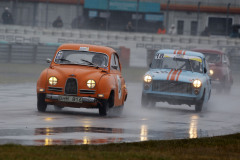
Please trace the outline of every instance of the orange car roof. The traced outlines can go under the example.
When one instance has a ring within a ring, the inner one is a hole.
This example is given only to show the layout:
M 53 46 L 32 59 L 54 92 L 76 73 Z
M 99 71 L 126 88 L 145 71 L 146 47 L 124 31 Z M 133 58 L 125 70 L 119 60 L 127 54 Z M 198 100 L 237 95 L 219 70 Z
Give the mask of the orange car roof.
M 62 50 L 80 50 L 80 47 L 89 47 L 89 51 L 91 52 L 95 52 L 104 53 L 108 55 L 109 55 L 114 52 L 116 53 L 117 52 L 113 49 L 109 47 L 103 46 L 94 45 L 86 44 L 74 44 L 70 43 L 72 44 L 63 44 L 60 46 L 59 46 L 57 51 Z

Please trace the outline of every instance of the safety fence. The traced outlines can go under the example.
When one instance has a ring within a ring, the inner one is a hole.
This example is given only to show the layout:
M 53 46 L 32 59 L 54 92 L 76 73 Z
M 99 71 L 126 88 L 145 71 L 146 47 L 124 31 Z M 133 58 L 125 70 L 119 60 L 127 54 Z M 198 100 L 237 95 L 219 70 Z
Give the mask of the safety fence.
M 13 44 L 7 43 L 5 44 L 1 44 L 0 47 L 0 55 L 1 59 L 0 60 L 1 62 L 10 63 L 35 63 L 42 64 L 46 62 L 45 60 L 48 58 L 52 58 L 57 48 L 57 46 L 42 45 L 24 44 Z
M 150 55 L 152 50 L 167 49 L 185 49 L 185 50 L 197 48 L 207 48 L 205 49 L 217 48 L 228 54 L 231 61 L 231 66 L 232 70 L 238 71 L 240 67 L 240 39 L 235 39 L 227 37 L 212 37 L 190 36 L 168 35 L 163 35 L 129 32 L 111 32 L 92 30 L 78 30 L 52 29 L 36 28 L 29 27 L 0 25 L 0 61 L 16 63 L 43 63 L 46 58 L 51 58 L 53 55 L 57 47 L 62 43 L 83 43 L 107 46 L 113 47 L 117 50 L 121 61 L 124 66 L 143 67 L 147 67 Z
M 29 44 L 23 43 L 19 44 L 15 43 L 0 43 L 0 62 L 5 63 L 25 63 L 42 64 L 46 63 L 46 59 L 48 58 L 52 59 L 54 55 L 54 54 L 57 49 L 59 45 L 55 44 L 54 45 L 46 44 Z M 123 47 L 117 47 L 119 48 L 114 48 L 118 54 L 122 63 L 122 65 L 127 67 L 129 66 L 130 50 L 130 49 Z
M 28 35 L 57 37 L 70 38 L 75 38 L 100 39 L 120 41 L 136 41 L 141 42 L 164 43 L 175 43 L 184 44 L 188 43 L 202 45 L 229 45 L 233 46 L 236 45 L 240 45 L 240 39 L 236 39 L 225 37 L 216 36 L 214 37 L 191 36 L 175 35 L 167 35 L 149 34 L 145 33 L 125 32 L 112 32 L 93 30 L 88 30 L 68 29 L 70 30 L 62 29 L 55 29 L 51 28 L 45 29 L 43 28 L 20 26 L 4 25 L 0 25 L 0 35 L 2 34 L 5 36 L 0 36 L 0 41 L 10 41 L 14 42 L 18 40 L 10 37 L 6 37 L 6 35 L 12 35 L 10 34 L 19 35 Z

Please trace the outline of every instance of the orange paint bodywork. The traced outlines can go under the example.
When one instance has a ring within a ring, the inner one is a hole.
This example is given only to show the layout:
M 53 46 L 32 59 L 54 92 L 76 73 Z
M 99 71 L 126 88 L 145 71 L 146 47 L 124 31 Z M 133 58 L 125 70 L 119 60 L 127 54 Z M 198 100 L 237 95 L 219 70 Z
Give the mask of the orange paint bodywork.
M 122 106 L 127 96 L 127 89 L 125 83 L 125 81 L 122 76 L 121 71 L 121 66 L 118 58 L 119 64 L 119 70 L 113 69 L 111 66 L 111 57 L 114 55 L 119 56 L 115 53 L 117 52 L 111 48 L 102 46 L 91 45 L 85 44 L 62 44 L 57 50 L 51 63 L 49 67 L 43 70 L 37 82 L 37 93 L 42 93 L 52 95 L 62 95 L 69 96 L 65 94 L 65 88 L 66 82 L 68 78 L 72 78 L 76 79 L 77 83 L 77 92 L 76 97 L 87 97 L 94 98 L 97 100 L 103 99 L 108 100 L 111 93 L 114 94 L 114 106 Z M 80 47 L 87 47 L 89 52 L 103 53 L 108 56 L 108 64 L 107 68 L 99 68 L 91 66 L 81 65 L 76 65 L 58 64 L 53 61 L 58 52 L 62 50 L 70 50 L 79 51 Z M 85 103 L 62 102 L 55 99 L 50 99 L 46 98 L 45 101 L 49 104 L 60 106 L 72 107 L 81 108 L 79 107 L 90 108 L 97 108 L 97 103 L 99 102 Z M 91 89 L 87 87 L 87 81 L 91 79 L 96 82 L 96 86 Z M 58 81 L 56 85 L 50 85 L 48 81 L 51 76 L 56 77 Z M 53 91 L 48 88 L 50 87 L 61 88 L 61 91 Z M 95 91 L 91 94 L 87 93 L 81 93 L 80 90 Z M 98 97 L 99 93 L 105 96 L 103 97 Z

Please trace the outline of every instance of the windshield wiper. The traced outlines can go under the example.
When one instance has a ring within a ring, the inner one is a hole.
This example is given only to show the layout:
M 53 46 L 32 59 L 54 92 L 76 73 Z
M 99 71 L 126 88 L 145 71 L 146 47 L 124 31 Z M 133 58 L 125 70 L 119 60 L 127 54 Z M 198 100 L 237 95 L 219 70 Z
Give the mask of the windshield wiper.
M 93 67 L 99 68 L 99 66 L 87 60 L 83 59 L 80 60 L 87 63 L 91 66 L 95 66 Z
M 72 61 L 65 59 L 62 58 L 57 60 L 68 62 L 72 63 Z

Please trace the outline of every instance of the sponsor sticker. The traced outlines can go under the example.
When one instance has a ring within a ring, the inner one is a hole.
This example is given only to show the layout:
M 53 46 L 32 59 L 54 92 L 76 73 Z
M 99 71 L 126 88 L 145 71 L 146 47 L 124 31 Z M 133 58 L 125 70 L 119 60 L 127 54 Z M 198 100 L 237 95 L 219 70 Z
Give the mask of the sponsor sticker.
M 59 51 L 57 54 L 55 59 L 61 59 L 62 57 L 62 53 L 63 55 L 62 51 Z
M 79 50 L 82 51 L 89 51 L 89 47 L 80 47 Z

